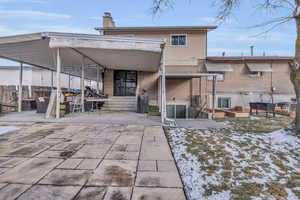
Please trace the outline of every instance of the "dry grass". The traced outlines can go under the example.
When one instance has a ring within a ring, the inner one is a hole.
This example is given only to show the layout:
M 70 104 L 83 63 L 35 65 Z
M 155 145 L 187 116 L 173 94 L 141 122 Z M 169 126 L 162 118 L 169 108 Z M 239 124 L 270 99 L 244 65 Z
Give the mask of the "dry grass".
M 243 200 L 252 199 L 258 197 L 262 199 L 287 199 L 288 194 L 287 189 L 300 199 L 300 149 L 295 149 L 287 145 L 280 145 L 271 144 L 269 140 L 269 132 L 285 127 L 291 122 L 291 119 L 283 117 L 284 118 L 266 119 L 261 120 L 253 119 L 230 119 L 233 128 L 227 129 L 194 130 L 192 129 L 165 129 L 173 151 L 179 145 L 183 145 L 186 149 L 186 154 L 181 155 L 188 163 L 192 155 L 196 158 L 199 164 L 200 173 L 202 178 L 201 182 L 204 182 L 202 196 L 207 197 L 212 196 L 225 191 L 230 191 L 231 195 L 231 199 Z M 176 147 L 172 143 L 172 138 L 174 139 L 177 130 L 179 132 L 185 131 L 181 139 L 177 140 Z
M 275 131 L 286 127 L 292 123 L 293 119 L 289 117 L 288 117 L 280 116 L 282 117 L 270 118 L 261 117 L 259 118 L 229 118 L 218 120 L 220 122 L 224 121 L 228 121 L 231 126 L 232 126 L 234 131 L 241 133 L 267 133 Z

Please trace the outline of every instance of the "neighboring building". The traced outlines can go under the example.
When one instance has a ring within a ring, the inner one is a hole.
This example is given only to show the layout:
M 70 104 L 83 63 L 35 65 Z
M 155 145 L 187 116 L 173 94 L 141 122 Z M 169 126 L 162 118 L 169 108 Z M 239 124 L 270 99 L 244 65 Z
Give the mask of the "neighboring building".
M 45 91 L 50 91 L 52 86 L 56 86 L 56 73 L 52 71 L 30 66 L 23 66 L 23 91 L 24 99 L 36 98 L 36 92 Z M 16 104 L 16 93 L 18 89 L 20 68 L 19 66 L 0 66 L 0 103 L 12 105 Z M 61 78 L 61 82 L 62 88 L 80 89 L 80 77 L 70 76 L 62 73 Z M 90 86 L 96 88 L 96 81 L 85 80 L 85 85 Z
M 293 59 L 289 57 L 207 57 L 207 38 L 208 32 L 215 29 L 215 26 L 187 26 L 165 27 L 116 27 L 110 13 L 105 13 L 103 20 L 103 27 L 97 28 L 101 35 L 128 36 L 147 38 L 158 38 L 166 40 L 165 54 L 166 72 L 170 74 L 216 73 L 220 74 L 216 89 L 217 93 L 216 107 L 225 108 L 231 108 L 235 106 L 249 106 L 249 101 L 257 101 L 272 102 L 272 93 L 274 102 L 290 102 L 294 94 L 292 85 L 289 79 L 289 63 Z M 107 70 L 104 75 L 104 92 L 111 96 L 134 96 L 139 93 L 143 89 L 147 90 L 150 98 L 150 104 L 158 105 L 159 95 L 159 72 L 149 73 L 151 72 Z M 166 84 L 167 98 L 167 104 L 172 105 L 176 104 L 181 111 L 181 116 L 186 116 L 187 110 L 191 105 L 205 103 L 208 107 L 212 107 L 212 94 L 211 88 L 212 81 L 208 78 L 178 78 L 167 78 Z M 197 104 L 193 101 L 197 98 Z M 130 84 L 130 88 L 125 86 Z
M 201 71 L 204 72 L 209 71 L 209 73 L 221 73 L 216 87 L 217 97 L 216 106 L 220 108 L 231 108 L 237 106 L 249 106 L 249 102 L 272 102 L 276 103 L 281 102 L 290 102 L 295 98 L 294 89 L 290 79 L 290 71 L 289 62 L 293 62 L 291 57 L 269 57 L 265 56 L 257 57 L 207 57 L 207 62 L 205 66 L 202 66 Z

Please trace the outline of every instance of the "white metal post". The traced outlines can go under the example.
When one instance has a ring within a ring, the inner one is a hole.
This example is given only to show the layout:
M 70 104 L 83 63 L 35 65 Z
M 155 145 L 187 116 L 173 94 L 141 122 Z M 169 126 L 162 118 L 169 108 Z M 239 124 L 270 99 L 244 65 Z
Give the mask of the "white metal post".
M 99 72 L 100 74 L 99 66 L 97 66 L 97 82 L 96 80 L 97 85 L 96 83 L 97 87 L 96 87 L 98 94 L 99 92 L 99 80 L 100 76 Z
M 23 84 L 22 86 L 23 78 L 23 63 L 20 63 L 20 67 L 19 78 L 19 86 L 18 90 L 19 88 L 18 95 L 18 112 L 21 112 L 22 110 L 22 90 Z
M 85 99 L 84 93 L 85 89 L 84 91 L 85 84 L 84 83 L 85 75 L 84 71 L 85 67 L 85 59 L 83 56 L 82 60 L 81 75 L 81 98 L 82 112 L 85 112 L 84 103 L 84 97 Z
M 51 69 L 51 86 L 52 90 L 54 86 L 53 77 L 53 71 Z
M 58 47 L 57 49 L 57 66 L 56 83 L 57 87 L 56 94 L 56 118 L 59 119 L 60 117 L 60 104 L 61 94 L 60 81 L 61 65 L 60 49 Z
M 71 84 L 71 75 L 69 73 L 68 80 L 68 88 L 70 92 Z
M 163 124 L 165 123 L 166 115 L 166 85 L 165 68 L 165 54 L 164 50 L 165 44 L 163 44 L 162 46 L 161 44 L 162 54 L 161 62 L 162 79 L 161 89 L 162 91 L 162 100 L 161 105 L 162 103 L 161 112 L 161 120 Z

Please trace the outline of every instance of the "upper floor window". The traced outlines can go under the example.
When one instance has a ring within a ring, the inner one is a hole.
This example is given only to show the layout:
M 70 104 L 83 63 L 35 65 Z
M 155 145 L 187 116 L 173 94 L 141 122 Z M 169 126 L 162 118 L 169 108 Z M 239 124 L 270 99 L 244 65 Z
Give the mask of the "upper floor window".
M 250 77 L 261 77 L 262 76 L 262 72 L 256 71 L 250 71 L 249 74 Z
M 223 81 L 224 80 L 225 72 L 207 72 L 210 74 L 217 74 L 216 79 L 218 81 Z M 213 80 L 213 76 L 208 76 L 207 79 L 209 80 Z
M 177 34 L 175 35 L 171 35 L 171 45 L 174 46 L 186 46 L 187 41 L 186 40 L 186 35 L 184 34 Z

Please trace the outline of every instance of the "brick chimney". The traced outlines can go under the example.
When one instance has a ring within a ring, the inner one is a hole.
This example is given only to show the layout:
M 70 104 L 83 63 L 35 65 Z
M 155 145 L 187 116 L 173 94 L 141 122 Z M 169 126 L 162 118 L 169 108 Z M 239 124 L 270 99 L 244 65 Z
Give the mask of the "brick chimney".
M 106 12 L 105 11 L 103 18 L 103 27 L 106 28 L 111 27 L 115 27 L 115 22 L 114 22 L 112 17 L 111 14 L 112 13 Z

